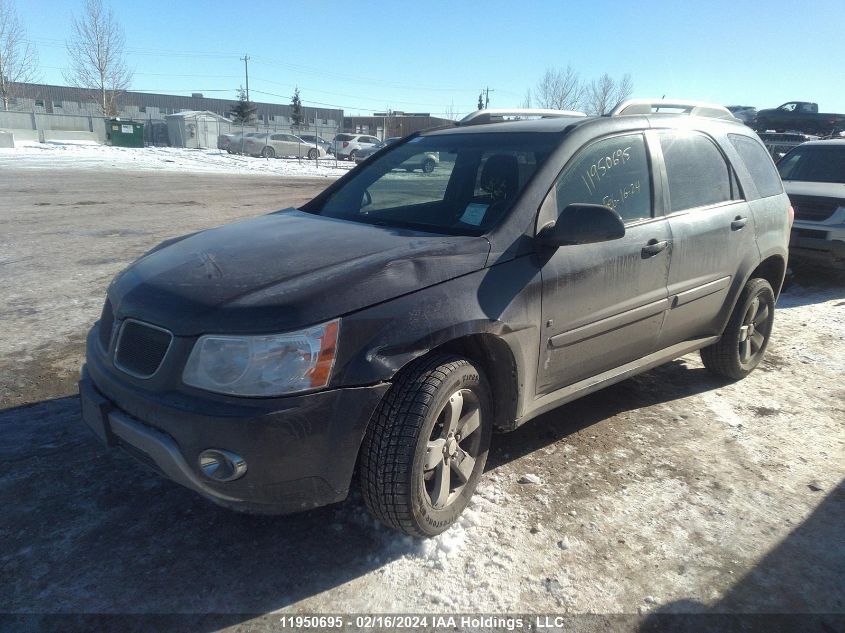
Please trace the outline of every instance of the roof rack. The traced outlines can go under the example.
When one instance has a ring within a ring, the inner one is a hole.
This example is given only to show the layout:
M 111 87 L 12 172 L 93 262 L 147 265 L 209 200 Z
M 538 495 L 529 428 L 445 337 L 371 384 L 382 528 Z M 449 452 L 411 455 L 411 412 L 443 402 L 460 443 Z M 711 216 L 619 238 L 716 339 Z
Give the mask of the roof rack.
M 690 100 L 640 99 L 630 99 L 621 102 L 610 111 L 610 116 L 631 115 L 666 114 L 681 114 L 738 121 L 727 108 L 721 105 Z
M 502 122 L 508 117 L 564 118 L 582 118 L 587 116 L 585 113 L 576 111 L 547 109 L 517 108 L 519 109 L 489 109 L 479 110 L 468 115 L 455 124 L 459 126 L 477 125 L 482 124 Z

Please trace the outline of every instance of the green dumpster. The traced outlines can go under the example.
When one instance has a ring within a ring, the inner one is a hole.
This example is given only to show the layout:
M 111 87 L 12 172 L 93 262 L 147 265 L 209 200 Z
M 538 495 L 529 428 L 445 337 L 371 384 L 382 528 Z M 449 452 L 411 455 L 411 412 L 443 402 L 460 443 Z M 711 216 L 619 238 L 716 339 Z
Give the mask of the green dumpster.
M 108 138 L 112 146 L 127 147 L 144 147 L 144 124 L 131 121 L 126 121 L 118 119 L 113 119 L 108 121 Z

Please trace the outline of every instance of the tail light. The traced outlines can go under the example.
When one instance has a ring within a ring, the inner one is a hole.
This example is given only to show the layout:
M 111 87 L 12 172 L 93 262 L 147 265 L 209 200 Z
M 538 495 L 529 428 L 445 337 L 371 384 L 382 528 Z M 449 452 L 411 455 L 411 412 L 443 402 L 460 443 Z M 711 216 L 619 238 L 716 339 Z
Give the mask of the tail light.
M 788 213 L 789 225 L 791 228 L 794 222 L 794 210 L 792 206 L 790 205 L 788 209 Z
M 346 148 L 349 144 L 349 142 L 345 141 L 342 144 L 342 148 Z

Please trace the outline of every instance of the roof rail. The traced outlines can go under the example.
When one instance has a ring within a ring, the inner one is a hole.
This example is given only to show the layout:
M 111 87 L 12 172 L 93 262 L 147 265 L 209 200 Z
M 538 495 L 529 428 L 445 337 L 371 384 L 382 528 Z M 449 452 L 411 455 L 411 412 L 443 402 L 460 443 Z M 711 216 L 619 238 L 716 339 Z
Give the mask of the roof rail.
M 468 115 L 455 124 L 459 126 L 475 125 L 502 122 L 506 120 L 506 117 L 527 117 L 550 118 L 579 118 L 586 117 L 586 113 L 575 111 L 547 109 L 518 108 L 516 109 L 489 109 L 479 110 Z
M 610 113 L 610 116 L 631 115 L 666 114 L 681 114 L 738 121 L 727 108 L 721 105 L 690 100 L 670 99 L 628 99 L 617 104 Z

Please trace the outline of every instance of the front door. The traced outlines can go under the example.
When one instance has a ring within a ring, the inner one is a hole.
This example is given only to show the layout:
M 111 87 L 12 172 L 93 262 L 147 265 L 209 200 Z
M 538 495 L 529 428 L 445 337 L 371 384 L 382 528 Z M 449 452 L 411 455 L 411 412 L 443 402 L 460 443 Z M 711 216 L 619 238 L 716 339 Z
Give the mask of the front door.
M 583 148 L 568 165 L 550 194 L 556 197 L 557 213 L 573 203 L 603 204 L 615 209 L 626 223 L 626 233 L 623 238 L 602 243 L 561 246 L 549 255 L 542 267 L 542 335 L 536 395 L 542 395 L 619 366 L 655 351 L 664 316 L 668 306 L 667 283 L 670 264 L 671 236 L 668 223 L 664 217 L 655 214 L 651 163 L 643 134 L 637 133 L 609 137 Z

